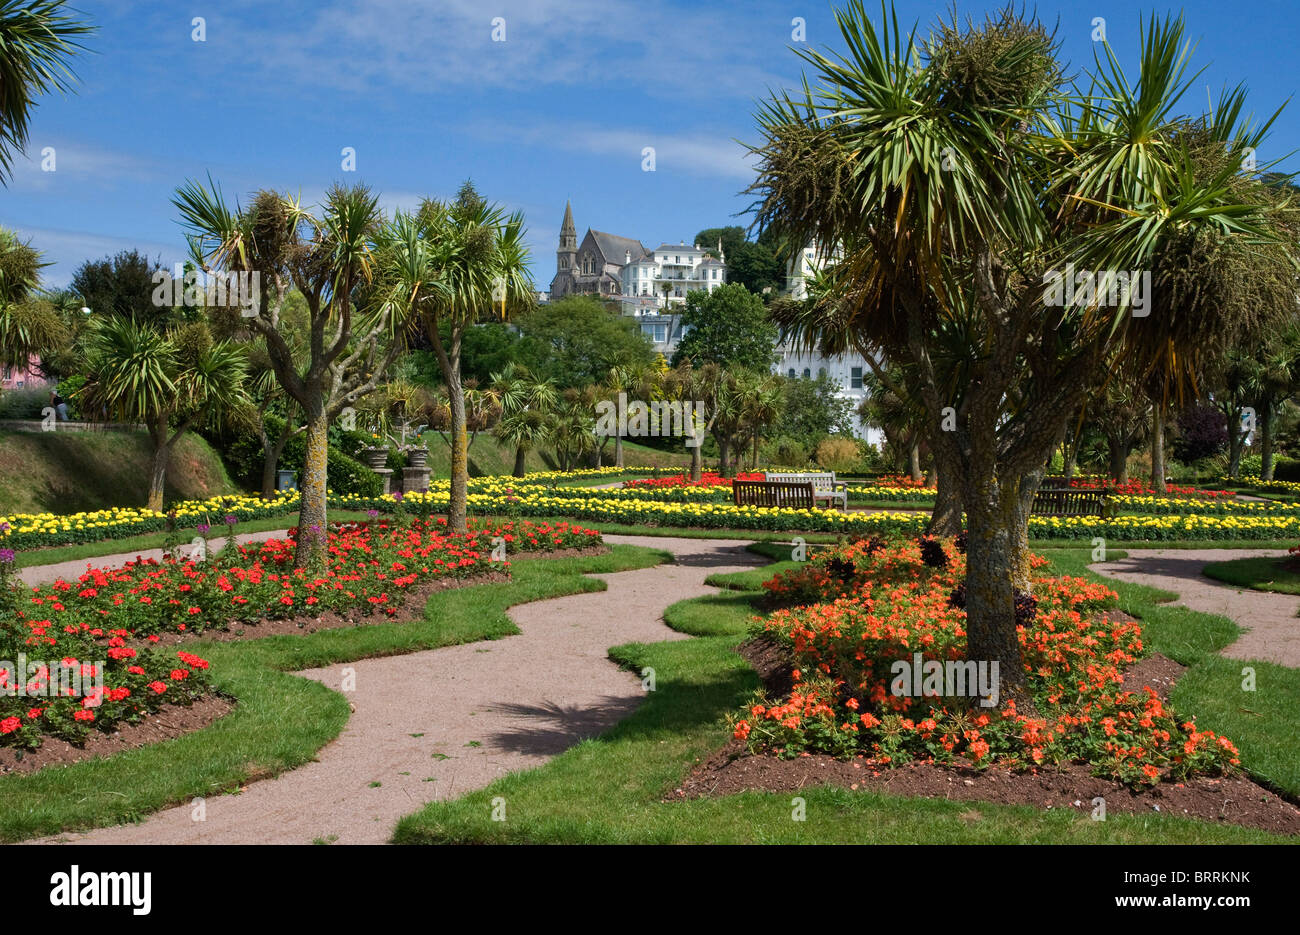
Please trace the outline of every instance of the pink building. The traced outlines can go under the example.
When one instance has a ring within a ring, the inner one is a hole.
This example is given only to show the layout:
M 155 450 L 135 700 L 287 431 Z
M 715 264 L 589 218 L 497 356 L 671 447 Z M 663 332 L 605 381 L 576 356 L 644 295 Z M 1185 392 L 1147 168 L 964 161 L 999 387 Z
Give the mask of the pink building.
M 0 371 L 0 390 L 45 387 L 49 382 L 39 371 L 39 356 L 31 355 L 26 368 L 4 367 Z

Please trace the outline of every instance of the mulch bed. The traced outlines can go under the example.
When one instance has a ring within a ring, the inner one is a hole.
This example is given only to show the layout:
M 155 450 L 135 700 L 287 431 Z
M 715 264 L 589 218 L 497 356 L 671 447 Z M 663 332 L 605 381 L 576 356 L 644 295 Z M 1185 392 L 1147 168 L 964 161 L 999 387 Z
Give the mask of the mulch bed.
M 787 793 L 815 786 L 832 786 L 891 795 L 1071 810 L 1086 820 L 1094 810 L 1093 798 L 1104 797 L 1107 813 L 1171 815 L 1249 827 L 1286 835 L 1300 835 L 1300 808 L 1243 776 L 1170 781 L 1139 790 L 1090 774 L 1088 765 L 1076 763 L 1019 772 L 997 767 L 977 769 L 967 764 L 912 763 L 899 766 L 884 765 L 864 756 L 844 761 L 820 754 L 786 759 L 767 754 L 750 754 L 742 741 L 735 740 L 696 765 L 666 801 L 728 795 L 752 790 Z M 736 650 L 755 668 L 774 698 L 790 692 L 791 664 L 783 645 L 769 636 L 759 636 L 743 642 Z M 1160 654 L 1152 654 L 1124 672 L 1127 685 L 1150 685 L 1163 700 L 1186 667 Z M 982 818 L 976 809 L 962 815 L 973 822 Z
M 39 748 L 33 751 L 21 750 L 10 747 L 0 748 L 0 775 L 28 773 L 50 766 L 64 766 L 97 757 L 103 757 L 167 740 L 206 727 L 233 710 L 235 702 L 216 694 L 210 694 L 189 705 L 167 705 L 138 723 L 125 725 L 111 733 L 91 732 L 83 747 L 50 737 L 44 738 Z

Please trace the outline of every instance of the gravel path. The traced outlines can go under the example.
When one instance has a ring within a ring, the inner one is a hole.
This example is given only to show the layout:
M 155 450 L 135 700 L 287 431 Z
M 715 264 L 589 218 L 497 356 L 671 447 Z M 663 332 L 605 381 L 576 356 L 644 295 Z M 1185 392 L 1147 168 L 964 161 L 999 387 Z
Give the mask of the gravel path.
M 1176 604 L 1200 611 L 1227 616 L 1247 631 L 1221 653 L 1232 658 L 1265 660 L 1292 667 L 1300 667 L 1300 597 L 1275 593 L 1241 589 L 1203 576 L 1201 571 L 1207 563 L 1247 557 L 1281 556 L 1287 554 L 1284 550 L 1218 549 L 1193 550 L 1171 549 L 1126 549 L 1127 558 L 1088 566 L 1098 574 L 1176 592 L 1180 597 Z
M 59 836 L 54 840 L 78 843 L 274 843 L 305 844 L 319 838 L 344 843 L 385 843 L 398 819 L 430 801 L 455 797 L 486 785 L 507 772 L 538 766 L 582 739 L 600 734 L 633 711 L 644 697 L 639 676 L 610 662 L 606 650 L 617 644 L 686 638 L 661 622 L 664 609 L 676 601 L 715 592 L 702 581 L 711 573 L 742 570 L 763 562 L 739 541 L 610 536 L 605 541 L 669 550 L 677 563 L 601 576 L 608 590 L 519 605 L 509 612 L 523 633 L 506 638 L 345 664 L 355 671 L 355 689 L 347 695 L 355 710 L 340 736 L 320 751 L 317 760 L 272 779 L 251 783 L 240 794 L 208 798 L 204 823 L 192 821 L 190 804 L 166 809 L 137 824 Z M 338 691 L 344 665 L 298 672 Z

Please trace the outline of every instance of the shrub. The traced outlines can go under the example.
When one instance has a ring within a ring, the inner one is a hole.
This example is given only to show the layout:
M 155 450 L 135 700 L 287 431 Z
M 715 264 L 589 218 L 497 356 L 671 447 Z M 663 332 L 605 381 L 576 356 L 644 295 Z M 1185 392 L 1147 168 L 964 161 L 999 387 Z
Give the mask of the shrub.
M 29 387 L 0 391 L 0 419 L 21 420 L 37 420 L 42 418 L 42 409 L 49 405 L 50 387 Z
M 861 465 L 861 458 L 856 440 L 834 436 L 823 439 L 817 446 L 814 460 L 821 468 L 841 473 L 848 473 L 859 469 Z
M 951 542 L 920 538 L 869 551 L 865 542 L 842 546 L 764 584 L 775 602 L 811 604 L 773 612 L 758 628 L 784 645 L 793 659 L 792 687 L 780 697 L 755 696 L 732 720 L 734 735 L 755 750 L 791 756 L 817 752 L 840 756 L 864 754 L 885 765 L 925 759 L 947 764 L 963 758 L 979 768 L 995 763 L 1019 769 L 1083 761 L 1097 774 L 1135 785 L 1231 771 L 1240 762 L 1234 744 L 1175 714 L 1149 687 L 1126 691 L 1121 673 L 1142 655 L 1141 624 L 1101 613 L 1116 603 L 1114 591 L 1079 578 L 1034 575 L 1034 596 L 1017 595 L 1016 615 L 1027 684 L 1038 711 L 1033 716 L 1017 713 L 1015 701 L 998 696 L 997 673 L 978 689 L 965 679 L 945 685 L 942 673 L 960 670 L 966 655 L 964 597 L 965 557 Z M 1048 562 L 1033 555 L 1031 568 L 1042 569 Z M 917 684 L 911 674 L 924 669 L 924 680 Z
M 1177 417 L 1175 437 L 1171 439 L 1170 449 L 1175 460 L 1188 464 L 1213 456 L 1226 448 L 1228 441 L 1225 416 L 1214 406 L 1203 404 L 1195 404 L 1183 410 Z

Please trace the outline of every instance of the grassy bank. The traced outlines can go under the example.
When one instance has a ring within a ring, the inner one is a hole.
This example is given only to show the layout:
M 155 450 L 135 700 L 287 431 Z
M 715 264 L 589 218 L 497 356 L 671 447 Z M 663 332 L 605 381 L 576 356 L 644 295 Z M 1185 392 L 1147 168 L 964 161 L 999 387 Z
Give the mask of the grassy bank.
M 142 506 L 147 499 L 151 444 L 145 432 L 0 432 L 0 510 L 0 514 L 50 512 L 64 514 L 116 506 Z M 230 479 L 217 453 L 202 439 L 191 433 L 178 442 L 169 462 L 165 494 L 167 501 L 198 499 L 240 492 Z

